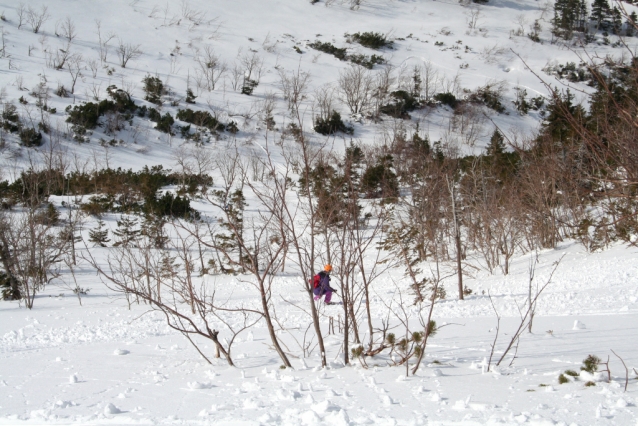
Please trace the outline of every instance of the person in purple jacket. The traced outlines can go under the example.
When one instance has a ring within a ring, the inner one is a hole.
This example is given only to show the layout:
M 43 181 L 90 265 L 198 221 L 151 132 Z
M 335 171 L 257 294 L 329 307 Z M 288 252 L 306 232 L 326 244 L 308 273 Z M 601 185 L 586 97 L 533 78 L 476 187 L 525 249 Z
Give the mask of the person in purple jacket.
M 314 300 L 316 301 L 321 299 L 321 297 L 325 295 L 324 303 L 329 305 L 334 304 L 331 300 L 332 294 L 334 290 L 330 286 L 330 273 L 332 270 L 332 266 L 329 264 L 325 265 L 324 270 L 315 275 L 313 282 L 313 288 Z

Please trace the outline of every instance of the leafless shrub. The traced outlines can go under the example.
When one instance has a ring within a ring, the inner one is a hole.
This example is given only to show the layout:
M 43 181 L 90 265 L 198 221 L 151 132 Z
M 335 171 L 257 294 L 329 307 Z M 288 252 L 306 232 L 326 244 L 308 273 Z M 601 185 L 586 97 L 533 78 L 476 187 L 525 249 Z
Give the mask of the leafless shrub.
M 281 69 L 278 70 L 280 79 L 279 84 L 282 91 L 283 97 L 288 103 L 288 108 L 293 114 L 297 113 L 296 109 L 305 98 L 308 85 L 310 82 L 310 74 L 299 69 L 289 75 L 285 70 Z
M 315 119 L 319 119 L 325 121 L 329 119 L 332 112 L 335 108 L 335 89 L 329 85 L 324 85 L 315 90 L 313 98 L 313 115 Z
M 129 43 L 125 43 L 120 39 L 118 39 L 119 44 L 116 51 L 119 59 L 120 65 L 122 68 L 126 68 L 127 63 L 132 59 L 139 58 L 143 53 L 141 49 L 139 44 L 135 45 Z
M 101 29 L 101 21 L 96 19 L 95 21 L 96 27 L 96 31 L 98 36 L 98 40 L 99 56 L 102 63 L 107 62 L 108 50 L 108 43 L 117 36 L 114 33 L 110 32 L 104 36 L 103 35 Z
M 235 62 L 232 69 L 231 70 L 231 87 L 236 91 L 241 88 L 241 84 L 244 76 L 244 70 L 241 65 L 236 62 Z
M 54 69 L 59 70 L 64 68 L 68 59 L 72 55 L 68 46 L 65 48 L 59 48 L 53 51 L 46 51 L 46 58 L 47 66 Z
M 351 114 L 362 114 L 367 112 L 370 103 L 371 97 L 374 87 L 374 80 L 370 72 L 365 68 L 356 64 L 352 64 L 339 74 L 339 87 L 343 102 L 349 107 Z
M 94 59 L 91 59 L 86 61 L 87 66 L 88 66 L 91 71 L 93 79 L 94 78 L 96 78 L 99 67 L 99 63 L 98 61 Z
M 467 12 L 466 13 L 467 18 L 466 19 L 468 26 L 469 30 L 473 30 L 477 29 L 478 22 L 481 16 L 481 12 L 479 7 L 478 6 L 474 6 L 474 7 L 469 8 Z
M 270 33 L 268 33 L 264 39 L 262 43 L 262 47 L 266 52 L 270 53 L 274 53 L 278 42 L 277 41 L 273 42 L 272 42 L 270 37 Z
M 18 24 L 17 28 L 20 30 L 26 19 L 27 15 L 27 9 L 24 3 L 20 2 L 22 3 L 19 3 L 16 9 L 17 17 L 18 15 Z
M 74 92 L 76 83 L 78 78 L 82 75 L 81 70 L 83 69 L 84 63 L 83 58 L 81 54 L 72 54 L 67 60 L 66 67 L 70 75 L 72 80 L 71 91 L 72 95 Z
M 240 58 L 240 62 L 243 67 L 244 71 L 244 75 L 245 79 L 254 81 L 259 84 L 263 71 L 263 59 L 259 56 L 257 52 L 251 52 L 245 54 Z
M 6 49 L 6 38 L 5 38 L 8 34 L 8 32 L 7 32 L 4 27 L 0 28 L 0 58 L 6 58 L 8 55 Z
M 473 147 L 478 139 L 482 136 L 486 118 L 480 106 L 469 103 L 463 103 L 455 109 L 454 113 L 450 121 L 453 130 L 459 134 L 460 134 L 464 141 L 468 146 Z
M 421 76 L 422 82 L 421 84 L 423 96 L 426 102 L 429 102 L 432 98 L 437 92 L 439 87 L 440 81 L 439 73 L 435 68 L 431 61 L 427 60 L 429 61 L 424 62 L 421 68 Z
M 516 36 L 524 36 L 525 34 L 525 29 L 527 25 L 529 22 L 524 14 L 520 14 L 515 17 L 515 23 L 518 27 L 514 32 L 515 37 Z
M 349 0 L 351 10 L 358 10 L 364 1 L 365 0 Z
M 42 4 L 41 9 L 37 10 L 29 6 L 26 13 L 26 20 L 30 25 L 33 32 L 37 34 L 40 30 L 43 24 L 51 17 L 48 11 L 48 7 Z
M 74 22 L 72 21 L 71 17 L 67 16 L 64 20 L 60 20 L 56 23 L 55 28 L 55 32 L 56 36 L 61 36 L 68 40 L 69 45 L 74 40 L 77 35 L 76 27 Z
M 545 283 L 536 287 L 535 293 L 530 293 L 529 299 L 526 310 L 520 312 L 520 322 L 507 345 L 495 365 L 498 366 L 505 360 L 511 350 L 517 351 L 521 336 L 525 330 L 533 320 L 536 307 L 536 302 L 552 281 L 553 275 L 564 257 L 564 255 L 559 258 L 559 260 L 553 263 L 553 267 Z M 499 325 L 498 324 L 495 339 L 492 345 L 492 353 L 488 362 L 488 369 L 490 368 L 492 357 L 497 341 L 499 329 Z M 495 312 L 498 322 L 500 325 L 500 317 L 492 301 L 492 306 Z M 513 363 L 516 357 L 516 352 L 510 361 L 510 365 Z
M 393 74 L 394 70 L 391 66 L 383 67 L 379 72 L 376 73 L 374 80 L 374 85 L 372 95 L 372 102 L 373 116 L 377 119 L 380 115 L 380 108 L 388 103 L 390 99 L 391 88 L 395 83 L 396 79 Z
M 480 54 L 481 59 L 483 59 L 486 63 L 491 64 L 498 63 L 501 57 L 507 53 L 507 49 L 497 44 L 490 47 L 484 47 Z
M 206 45 L 202 54 L 197 56 L 195 59 L 199 66 L 196 72 L 202 77 L 202 81 L 206 81 L 206 88 L 210 91 L 215 90 L 217 84 L 220 79 L 227 72 L 227 66 L 214 51 L 212 47 L 208 45 Z

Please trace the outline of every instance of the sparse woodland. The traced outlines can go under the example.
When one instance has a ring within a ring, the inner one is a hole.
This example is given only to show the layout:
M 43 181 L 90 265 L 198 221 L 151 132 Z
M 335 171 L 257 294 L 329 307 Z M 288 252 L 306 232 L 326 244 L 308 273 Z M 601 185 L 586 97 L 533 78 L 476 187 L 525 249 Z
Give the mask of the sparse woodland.
M 4 10 L 0 55 L 13 76 L 11 93 L 1 88 L 0 154 L 4 160 L 0 185 L 0 284 L 4 300 L 18 300 L 27 309 L 38 309 L 36 295 L 47 286 L 62 282 L 81 296 L 74 274 L 80 266 L 97 272 L 101 281 L 130 305 L 143 304 L 162 313 L 168 325 L 182 334 L 207 361 L 220 356 L 232 366 L 235 339 L 259 322 L 267 328 L 270 348 L 288 368 L 292 359 L 319 353 L 324 367 L 328 362 L 324 336 L 339 329 L 343 363 L 367 366 L 375 357 L 393 355 L 390 363 L 413 375 L 421 366 L 429 339 L 437 334 L 437 302 L 447 298 L 464 299 L 474 293 L 463 281 L 478 270 L 507 275 L 514 258 L 577 240 L 590 252 L 619 243 L 635 246 L 638 229 L 638 68 L 629 41 L 638 29 L 634 12 L 596 0 L 589 16 L 585 3 L 557 1 L 544 33 L 536 24 L 522 25 L 518 36 L 545 43 L 593 42 L 614 33 L 618 55 L 603 58 L 583 56 L 583 63 L 533 70 L 546 88 L 544 95 L 530 96 L 522 86 L 513 91 L 496 79 L 469 90 L 451 73 L 437 69 L 435 60 L 404 68 L 391 60 L 402 36 L 362 30 L 333 41 L 314 40 L 294 47 L 302 54 L 338 60 L 339 70 L 331 84 L 313 85 L 316 72 L 305 63 L 289 68 L 271 64 L 270 52 L 278 49 L 275 35 L 230 57 L 216 52 L 216 40 L 224 36 L 223 17 L 196 8 L 184 0 L 176 7 L 155 6 L 145 14 L 159 28 L 202 31 L 208 38 L 200 43 L 178 44 L 165 54 L 168 70 L 141 73 L 134 66 L 151 52 L 129 34 L 117 34 L 96 20 L 91 34 L 79 31 L 74 17 L 57 16 L 53 7 L 18 4 Z M 112 158 L 120 149 L 155 139 L 170 153 L 170 164 L 124 168 Z M 313 299 L 311 280 L 326 262 L 334 265 L 333 283 L 344 306 L 330 319 Z M 387 302 L 387 321 L 374 322 L 370 306 L 376 281 L 390 270 L 400 270 L 403 278 L 396 284 L 395 303 Z M 12 51 L 11 41 L 29 32 L 28 58 L 37 58 L 41 71 L 36 86 L 23 87 L 23 52 Z M 523 121 L 532 113 L 540 125 L 524 136 L 497 125 L 493 117 L 506 114 Z M 254 297 L 237 304 L 216 280 L 224 275 L 250 290 Z M 548 282 L 530 289 L 519 332 L 532 328 L 535 303 Z M 274 300 L 304 314 L 307 330 L 291 330 Z M 431 116 L 445 116 L 443 137 L 434 140 L 423 123 Z M 353 14 L 365 7 L 364 0 L 338 4 L 310 1 L 307 7 L 343 7 Z M 299 294 L 281 294 L 276 279 L 294 274 Z M 468 35 L 480 32 L 480 9 L 468 4 Z M 554 76 L 563 82 L 586 82 L 591 90 L 576 99 L 575 89 L 555 84 Z M 215 102 L 211 96 L 227 92 L 244 103 Z M 503 360 L 517 343 L 520 332 L 504 345 Z M 485 62 L 504 54 L 497 49 L 482 52 Z M 212 343 L 212 354 L 202 349 L 202 342 Z M 79 40 L 91 42 L 91 49 L 80 46 Z M 374 143 L 361 137 L 374 132 Z M 76 147 L 93 155 L 76 155 Z

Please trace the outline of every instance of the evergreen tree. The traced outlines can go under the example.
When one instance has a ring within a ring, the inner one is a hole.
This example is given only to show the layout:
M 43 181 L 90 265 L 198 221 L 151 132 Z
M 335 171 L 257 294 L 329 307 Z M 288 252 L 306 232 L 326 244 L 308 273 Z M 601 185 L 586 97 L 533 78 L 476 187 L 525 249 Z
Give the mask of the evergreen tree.
M 574 31 L 584 32 L 587 18 L 587 5 L 585 0 L 556 0 L 554 8 L 554 17 L 552 21 L 553 27 L 552 31 L 555 36 L 568 40 L 572 38 Z
M 166 224 L 166 220 L 161 216 L 157 216 L 150 214 L 145 216 L 144 221 L 141 225 L 140 234 L 146 237 L 150 240 L 154 247 L 159 249 L 164 248 L 169 239 L 164 232 L 164 225 Z
M 126 217 L 122 217 L 117 223 L 118 227 L 113 233 L 120 239 L 113 246 L 128 246 L 135 242 L 141 230 L 135 229 L 138 220 L 132 219 Z
M 89 231 L 89 241 L 94 244 L 100 247 L 106 247 L 106 243 L 112 241 L 108 237 L 108 229 L 104 229 L 105 223 L 100 219 L 98 222 L 98 226 L 94 229 Z
M 602 28 L 604 29 L 606 25 L 608 17 L 609 17 L 611 10 L 608 0 L 593 0 L 592 7 L 591 20 L 595 22 L 597 30 Z
M 198 98 L 194 95 L 193 91 L 189 88 L 187 88 L 185 102 L 191 104 L 196 104 L 195 99 Z
M 635 27 L 636 23 L 638 20 L 638 16 L 635 11 L 632 11 L 632 12 L 628 17 L 625 23 L 626 27 L 626 29 L 625 34 L 630 37 L 632 37 L 635 33 Z
M 618 7 L 614 6 L 610 14 L 611 18 L 612 30 L 614 34 L 618 35 L 621 33 L 622 27 L 622 15 Z
M 569 0 L 557 0 L 554 7 L 554 17 L 552 21 L 553 28 L 552 29 L 552 33 L 556 36 L 568 40 L 572 38 L 575 18 L 575 12 L 572 5 L 573 2 Z
M 245 254 L 243 248 L 243 213 L 247 205 L 246 200 L 241 189 L 236 189 L 235 191 L 227 195 L 222 191 L 215 191 L 214 194 L 225 213 L 225 217 L 220 219 L 220 226 L 229 232 L 226 234 L 222 233 L 215 235 L 216 243 L 223 251 L 228 261 L 232 264 L 240 265 L 243 271 L 245 259 Z M 230 259 L 229 253 L 236 250 L 238 251 L 238 260 Z
M 489 145 L 487 146 L 486 153 L 488 156 L 495 157 L 503 155 L 505 152 L 505 148 L 504 139 L 502 135 L 497 128 L 495 129 L 491 137 Z

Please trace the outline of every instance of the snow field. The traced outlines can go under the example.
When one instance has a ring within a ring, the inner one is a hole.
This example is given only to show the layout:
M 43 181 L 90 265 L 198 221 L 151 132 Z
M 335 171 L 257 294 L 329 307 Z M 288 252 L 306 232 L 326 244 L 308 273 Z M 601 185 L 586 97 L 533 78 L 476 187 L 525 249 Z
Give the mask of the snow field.
M 572 241 L 558 248 L 540 253 L 536 282 L 543 284 L 559 257 L 565 255 L 545 293 L 539 300 L 532 334 L 524 334 L 512 365 L 512 353 L 500 366 L 487 373 L 487 362 L 496 331 L 496 320 L 488 291 L 502 320 L 493 358 L 498 359 L 518 323 L 519 310 L 527 298 L 529 254 L 514 259 L 510 276 L 478 270 L 465 281 L 474 293 L 462 302 L 455 300 L 454 278 L 444 281 L 449 298 L 438 303 L 433 316 L 441 328 L 429 343 L 424 364 L 415 376 L 405 377 L 405 369 L 390 367 L 388 352 L 368 361 L 369 369 L 341 364 L 341 336 L 325 336 L 330 366 L 321 370 L 317 351 L 302 359 L 298 343 L 310 321 L 306 314 L 278 299 L 273 303 L 288 331 L 279 336 L 293 355 L 293 369 L 281 369 L 262 322 L 240 335 L 232 350 L 237 369 L 218 359 L 209 366 L 184 337 L 167 327 L 163 316 L 135 303 L 129 310 L 124 300 L 108 290 L 86 264 L 78 269 L 79 286 L 90 289 L 80 305 L 67 286 L 56 281 L 37 297 L 32 312 L 6 301 L 0 304 L 0 424 L 54 424 L 377 425 L 463 425 L 496 424 L 564 425 L 637 424 L 638 388 L 633 374 L 624 393 L 624 368 L 610 351 L 620 354 L 629 368 L 638 366 L 635 338 L 638 315 L 638 267 L 635 248 L 616 246 L 602 253 L 589 254 Z M 104 99 L 108 85 L 130 88 L 138 105 L 146 104 L 140 82 L 147 74 L 160 76 L 178 96 L 183 96 L 193 74 L 196 54 L 208 45 L 230 66 L 247 54 L 257 53 L 264 63 L 260 84 L 251 98 L 235 92 L 228 77 L 216 91 L 198 91 L 197 109 L 212 110 L 224 121 L 237 120 L 240 131 L 235 142 L 227 135 L 204 146 L 218 156 L 238 146 L 241 153 L 263 152 L 265 131 L 256 110 L 270 92 L 280 97 L 279 70 L 291 73 L 298 69 L 312 74 L 303 120 L 309 129 L 312 121 L 311 92 L 324 85 L 334 86 L 346 63 L 309 48 L 308 43 L 321 39 L 366 55 L 378 52 L 345 43 L 344 32 L 379 31 L 395 36 L 395 49 L 381 52 L 391 65 L 404 70 L 430 60 L 445 85 L 458 76 L 462 88 L 473 89 L 494 80 L 505 80 L 507 115 L 487 111 L 494 123 L 512 134 L 530 134 L 542 119 L 535 113 L 520 118 L 511 106 L 514 86 L 526 88 L 530 97 L 545 93 L 545 88 L 526 67 L 545 77 L 541 69 L 550 63 L 578 62 L 579 50 L 508 35 L 520 13 L 531 23 L 543 14 L 543 4 L 529 0 L 492 1 L 481 8 L 479 27 L 488 31 L 467 31 L 468 10 L 456 2 L 368 0 L 357 13 L 337 1 L 330 7 L 297 0 L 192 0 L 182 4 L 205 13 L 210 22 L 194 26 L 182 17 L 179 2 L 131 1 L 28 0 L 28 6 L 47 5 L 52 16 L 39 35 L 16 27 L 16 0 L 0 0 L 9 55 L 0 59 L 0 86 L 12 104 L 22 95 L 34 106 L 28 92 L 45 77 L 51 93 L 59 83 L 71 87 L 69 73 L 46 68 L 45 45 L 52 53 L 67 46 L 54 32 L 55 21 L 71 15 L 79 35 L 70 48 L 87 59 L 97 59 L 96 19 L 100 19 L 104 34 L 112 33 L 127 43 L 140 44 L 144 54 L 121 69 L 116 61 L 114 38 L 105 68 L 100 67 L 94 79 L 86 68 L 71 98 L 50 97 L 52 124 L 64 129 L 65 107 L 91 100 L 94 88 Z M 176 169 L 175 151 L 185 141 L 154 131 L 152 123 L 134 118 L 133 124 L 114 136 L 97 129 L 88 145 L 63 139 L 60 150 L 79 164 L 87 160 L 100 167 L 139 168 L 159 164 Z M 379 325 L 403 275 L 393 270 L 375 282 L 371 300 L 374 325 Z M 413 114 L 430 141 L 460 136 L 449 132 L 451 111 L 441 108 Z M 0 154 L 2 179 L 16 178 L 36 151 L 19 147 L 14 137 Z M 591 353 L 610 360 L 611 384 L 600 374 L 579 377 L 559 386 L 558 375 L 568 369 L 578 371 L 583 359 Z M 355 122 L 355 142 L 377 144 L 386 123 L 374 124 L 363 120 Z M 276 277 L 275 287 L 292 301 L 305 300 L 295 273 Z M 235 301 L 255 298 L 250 286 L 232 277 L 217 277 Z M 491 135 L 492 123 L 484 123 L 475 145 L 461 145 L 462 152 L 479 152 Z M 321 308 L 323 332 L 327 335 L 329 317 L 339 317 L 341 306 Z M 279 127 L 289 122 L 284 101 L 278 98 L 274 116 Z M 99 146 L 98 138 L 123 140 L 117 147 Z M 328 145 L 341 152 L 350 140 L 337 138 Z M 211 357 L 213 345 L 199 340 L 201 350 Z M 610 47 L 595 46 L 600 55 L 620 52 Z M 106 224 L 114 228 L 116 215 L 105 215 Z M 108 250 L 90 249 L 104 260 Z M 161 112 L 177 112 L 167 101 Z M 83 232 L 85 239 L 94 222 L 89 220 Z M 347 119 L 348 109 L 339 103 L 338 109 Z M 542 37 L 549 40 L 547 17 Z M 65 198 L 51 197 L 57 207 Z
M 414 376 L 406 377 L 402 367 L 389 367 L 387 355 L 368 360 L 369 370 L 357 365 L 343 367 L 339 354 L 340 337 L 326 336 L 330 367 L 322 370 L 316 353 L 308 359 L 292 359 L 294 370 L 282 370 L 277 356 L 269 347 L 265 328 L 260 323 L 242 336 L 232 350 L 238 368 L 231 368 L 221 359 L 208 365 L 181 335 L 167 329 L 160 315 L 141 305 L 127 312 L 120 299 L 111 297 L 89 273 L 82 277 L 82 284 L 92 288 L 80 307 L 74 295 L 52 287 L 36 301 L 36 308 L 28 313 L 14 304 L 3 305 L 1 326 L 0 401 L 1 424 L 95 424 L 124 423 L 213 424 L 472 424 L 629 424 L 636 419 L 636 380 L 630 381 L 628 392 L 624 393 L 624 369 L 609 349 L 621 355 L 629 367 L 638 364 L 632 339 L 638 317 L 638 305 L 631 301 L 637 289 L 633 280 L 633 294 L 612 270 L 632 267 L 633 250 L 617 246 L 607 252 L 585 256 L 577 245 L 566 248 L 567 254 L 546 295 L 541 298 L 532 334 L 524 334 L 512 366 L 509 357 L 491 373 L 485 369 L 497 322 L 487 310 L 489 303 L 484 296 L 474 296 L 463 302 L 444 300 L 435 310 L 435 318 L 441 329 L 429 343 L 424 367 Z M 592 377 L 585 375 L 559 386 L 557 375 L 568 369 L 578 371 L 582 360 L 589 354 L 611 355 L 612 382 L 608 384 L 600 373 Z M 494 359 L 499 357 L 510 334 L 518 325 L 514 296 L 502 296 L 496 302 L 502 317 Z M 491 277 L 496 295 L 525 283 L 526 261 L 520 258 L 507 282 Z M 592 284 L 581 291 L 569 285 L 570 270 L 585 261 L 592 266 L 589 277 Z M 616 310 L 612 312 L 587 293 L 604 293 L 619 286 L 608 297 L 616 299 Z M 290 308 L 285 314 L 291 328 L 309 321 Z M 580 302 L 569 312 L 560 310 L 563 296 L 570 294 Z M 379 282 L 374 289 L 381 296 L 392 287 L 390 282 Z M 327 315 L 337 315 L 340 306 L 326 308 L 322 322 L 327 329 Z M 541 264 L 550 264 L 559 251 L 542 254 Z M 283 279 L 281 284 L 291 293 L 295 291 L 294 279 Z M 478 279 L 468 283 L 472 289 L 487 282 Z M 202 350 L 210 355 L 213 347 L 201 341 Z M 295 343 L 282 333 L 282 340 L 287 346 Z M 589 379 L 597 382 L 595 387 L 583 386 Z M 247 292 L 237 292 L 236 298 L 249 297 Z M 376 304 L 374 311 L 382 318 L 382 310 Z

